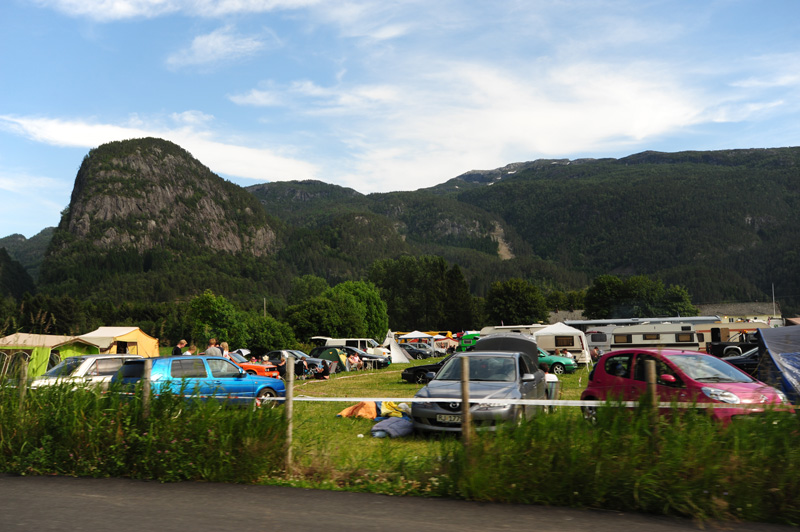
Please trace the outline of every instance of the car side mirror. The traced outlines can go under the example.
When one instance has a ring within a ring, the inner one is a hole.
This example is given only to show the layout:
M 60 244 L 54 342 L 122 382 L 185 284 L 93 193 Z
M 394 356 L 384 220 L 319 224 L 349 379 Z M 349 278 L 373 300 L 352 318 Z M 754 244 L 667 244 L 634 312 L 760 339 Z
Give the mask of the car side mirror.
M 536 380 L 536 375 L 532 373 L 524 373 L 522 377 L 522 381 L 524 382 L 528 382 Z
M 246 378 L 248 374 L 244 371 L 240 370 L 239 375 L 238 373 L 238 378 Z
M 435 378 L 436 374 L 435 372 L 427 372 L 426 374 L 426 378 L 429 380 L 433 380 Z
M 673 384 L 677 382 L 677 380 L 674 375 L 666 374 L 659 376 L 659 380 L 663 381 L 661 382 L 669 383 Z

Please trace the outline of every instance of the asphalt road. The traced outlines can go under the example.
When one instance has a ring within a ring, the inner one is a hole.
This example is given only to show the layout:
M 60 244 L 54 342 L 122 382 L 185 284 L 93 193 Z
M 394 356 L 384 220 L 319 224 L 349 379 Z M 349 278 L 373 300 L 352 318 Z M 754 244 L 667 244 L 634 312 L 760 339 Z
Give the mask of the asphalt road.
M 28 477 L 0 476 L 0 531 L 113 531 L 117 532 L 222 531 L 310 531 L 335 532 L 370 531 L 459 532 L 507 530 L 544 532 L 557 531 L 625 531 L 670 532 L 689 530 L 783 532 L 796 529 L 792 527 L 746 523 L 695 523 L 685 520 L 616 512 L 519 505 L 503 505 L 450 500 L 400 497 L 279 487 L 199 483 L 177 483 L 169 484 L 121 479 L 97 479 L 58 477 Z

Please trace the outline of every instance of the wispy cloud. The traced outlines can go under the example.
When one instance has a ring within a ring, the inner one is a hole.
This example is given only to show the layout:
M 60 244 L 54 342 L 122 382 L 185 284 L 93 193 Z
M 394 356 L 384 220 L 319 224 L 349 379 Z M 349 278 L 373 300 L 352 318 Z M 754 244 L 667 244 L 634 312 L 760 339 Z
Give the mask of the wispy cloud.
M 37 5 L 54 9 L 71 16 L 88 18 L 100 22 L 106 22 L 139 18 L 153 18 L 178 13 L 190 16 L 212 18 L 245 13 L 261 13 L 279 10 L 289 10 L 301 8 L 316 4 L 320 0 L 33 0 Z
M 277 47 L 279 43 L 273 33 L 268 33 L 269 42 L 263 37 L 238 35 L 233 26 L 227 25 L 208 34 L 195 37 L 190 46 L 172 54 L 165 61 L 170 68 L 178 68 L 187 66 L 216 64 L 226 61 L 235 60 L 253 55 L 269 47 Z
M 113 125 L 81 120 L 52 119 L 32 117 L 0 116 L 0 127 L 37 141 L 50 145 L 92 148 L 108 142 L 135 138 L 156 137 L 171 140 L 187 150 L 216 172 L 232 176 L 262 181 L 317 178 L 319 170 L 314 164 L 285 156 L 272 149 L 241 145 L 217 140 L 211 132 L 199 127 L 211 118 L 201 113 L 189 112 L 176 114 L 171 117 L 171 126 L 155 120 L 147 122 L 135 117 L 130 121 L 130 125 Z

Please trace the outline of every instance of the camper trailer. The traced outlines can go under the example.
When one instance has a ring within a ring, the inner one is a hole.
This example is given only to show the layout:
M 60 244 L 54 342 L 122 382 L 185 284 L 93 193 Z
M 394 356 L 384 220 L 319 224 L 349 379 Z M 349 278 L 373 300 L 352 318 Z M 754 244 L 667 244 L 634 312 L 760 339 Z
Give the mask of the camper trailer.
M 701 344 L 696 335 L 694 325 L 686 323 L 656 323 L 652 324 L 633 325 L 616 327 L 611 334 L 611 340 L 610 349 L 619 349 L 635 347 L 661 348 L 676 348 L 690 350 L 700 350 Z

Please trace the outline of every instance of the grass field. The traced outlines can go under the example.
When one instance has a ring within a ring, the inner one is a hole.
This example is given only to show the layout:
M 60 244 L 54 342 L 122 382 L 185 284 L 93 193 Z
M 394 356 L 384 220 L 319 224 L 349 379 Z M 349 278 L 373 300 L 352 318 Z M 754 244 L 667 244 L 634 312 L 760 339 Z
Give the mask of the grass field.
M 363 398 L 398 400 L 411 398 L 421 386 L 403 382 L 399 373 L 406 365 L 394 364 L 385 370 L 338 374 L 327 381 L 296 381 L 296 398 L 343 399 L 335 402 L 299 400 L 293 404 L 292 463 L 285 464 L 287 429 L 284 407 L 235 409 L 222 404 L 164 396 L 154 400 L 148 416 L 141 394 L 133 397 L 91 389 L 76 391 L 68 386 L 26 391 L 15 386 L 0 386 L 0 471 L 8 473 L 130 477 L 163 481 L 242 482 L 405 495 L 436 496 L 495 502 L 556 505 L 686 516 L 701 520 L 710 518 L 800 524 L 800 418 L 784 412 L 769 412 L 724 426 L 692 411 L 674 411 L 657 418 L 645 402 L 635 410 L 610 406 L 599 410 L 595 426 L 584 421 L 577 407 L 561 407 L 555 412 L 518 424 L 501 425 L 497 432 L 476 434 L 468 447 L 457 436 L 430 437 L 372 438 L 373 420 L 337 417 L 337 413 Z M 589 375 L 585 368 L 562 378 L 562 399 L 578 399 Z

